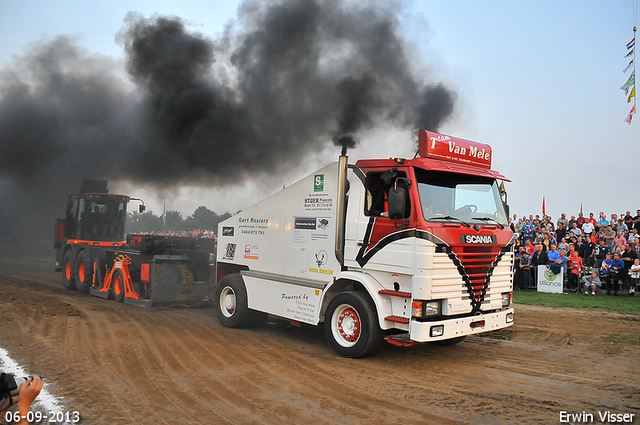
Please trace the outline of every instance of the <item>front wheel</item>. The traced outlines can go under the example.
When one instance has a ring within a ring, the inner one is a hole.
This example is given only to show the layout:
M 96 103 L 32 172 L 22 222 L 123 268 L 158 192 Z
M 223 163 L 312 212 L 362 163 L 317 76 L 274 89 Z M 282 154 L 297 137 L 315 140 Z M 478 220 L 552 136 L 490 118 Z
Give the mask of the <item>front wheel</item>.
M 216 313 L 219 320 L 222 325 L 229 328 L 245 328 L 259 325 L 265 321 L 268 315 L 265 313 L 249 309 L 246 288 L 240 274 L 232 274 L 221 279 L 216 288 L 214 305 L 216 309 Z
M 71 290 L 75 290 L 76 286 L 74 268 L 74 259 L 73 250 L 69 249 L 63 256 L 62 269 L 63 285 L 66 289 Z
M 334 351 L 343 357 L 354 358 L 365 357 L 374 353 L 382 344 L 384 335 L 378 323 L 377 313 L 371 300 L 366 294 L 359 292 L 346 292 L 335 297 L 329 305 L 325 314 L 324 328 L 326 337 Z

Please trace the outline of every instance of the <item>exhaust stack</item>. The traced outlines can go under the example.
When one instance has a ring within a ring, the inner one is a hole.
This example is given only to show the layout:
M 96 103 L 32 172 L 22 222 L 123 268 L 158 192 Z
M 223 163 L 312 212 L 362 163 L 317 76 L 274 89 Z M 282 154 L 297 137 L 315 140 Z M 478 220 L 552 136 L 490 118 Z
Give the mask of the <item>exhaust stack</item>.
M 338 167 L 338 186 L 336 206 L 336 220 L 335 257 L 342 266 L 344 265 L 344 250 L 345 228 L 346 203 L 347 201 L 346 195 L 347 189 L 347 178 L 348 158 L 346 155 L 346 148 L 343 147 L 341 155 L 339 158 Z

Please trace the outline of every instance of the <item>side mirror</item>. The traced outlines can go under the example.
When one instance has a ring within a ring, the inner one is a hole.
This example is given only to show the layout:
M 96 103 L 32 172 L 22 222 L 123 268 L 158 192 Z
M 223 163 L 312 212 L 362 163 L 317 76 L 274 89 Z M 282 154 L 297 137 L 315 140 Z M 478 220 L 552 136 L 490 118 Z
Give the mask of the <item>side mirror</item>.
M 139 213 L 143 213 L 146 209 L 147 208 L 143 205 L 140 205 L 139 208 Z
M 509 216 L 510 218 L 510 209 L 509 205 L 505 202 L 503 202 L 503 207 L 505 211 L 507 219 Z
M 388 210 L 389 218 L 396 220 L 400 220 L 404 218 L 405 212 L 405 190 L 402 188 L 391 188 L 388 193 L 388 199 L 387 197 L 388 206 Z

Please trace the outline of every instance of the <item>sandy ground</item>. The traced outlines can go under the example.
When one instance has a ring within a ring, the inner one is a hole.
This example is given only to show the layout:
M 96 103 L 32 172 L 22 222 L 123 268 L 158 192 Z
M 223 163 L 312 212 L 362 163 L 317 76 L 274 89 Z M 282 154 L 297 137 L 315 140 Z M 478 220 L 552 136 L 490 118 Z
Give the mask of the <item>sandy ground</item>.
M 561 412 L 594 414 L 594 423 L 600 423 L 597 411 L 634 414 L 634 423 L 640 423 L 639 317 L 618 314 L 516 305 L 516 324 L 507 330 L 468 338 L 457 346 L 441 347 L 423 344 L 406 349 L 385 344 L 375 357 L 356 360 L 337 357 L 326 343 L 321 329 L 309 326 L 293 327 L 286 321 L 274 319 L 259 328 L 246 330 L 225 329 L 219 324 L 210 305 L 198 308 L 134 307 L 65 290 L 51 264 L 0 261 L 0 346 L 26 369 L 45 378 L 50 392 L 62 398 L 67 410 L 80 412 L 83 424 L 515 424 L 560 423 Z

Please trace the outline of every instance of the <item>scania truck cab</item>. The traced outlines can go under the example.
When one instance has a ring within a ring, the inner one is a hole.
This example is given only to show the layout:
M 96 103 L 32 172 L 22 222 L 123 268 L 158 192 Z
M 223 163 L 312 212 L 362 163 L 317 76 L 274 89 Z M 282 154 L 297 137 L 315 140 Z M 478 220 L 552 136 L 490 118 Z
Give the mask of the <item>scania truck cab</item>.
M 270 314 L 314 325 L 323 324 L 328 342 L 338 354 L 347 357 L 362 357 L 373 353 L 385 339 L 392 344 L 404 346 L 428 342 L 447 344 L 459 342 L 466 336 L 512 326 L 513 234 L 508 225 L 508 211 L 499 182 L 507 179 L 491 168 L 491 148 L 487 145 L 421 130 L 419 134 L 419 156 L 413 159 L 363 159 L 350 166 L 346 156 L 220 224 L 217 269 L 216 311 L 222 324 L 231 328 L 257 324 Z

